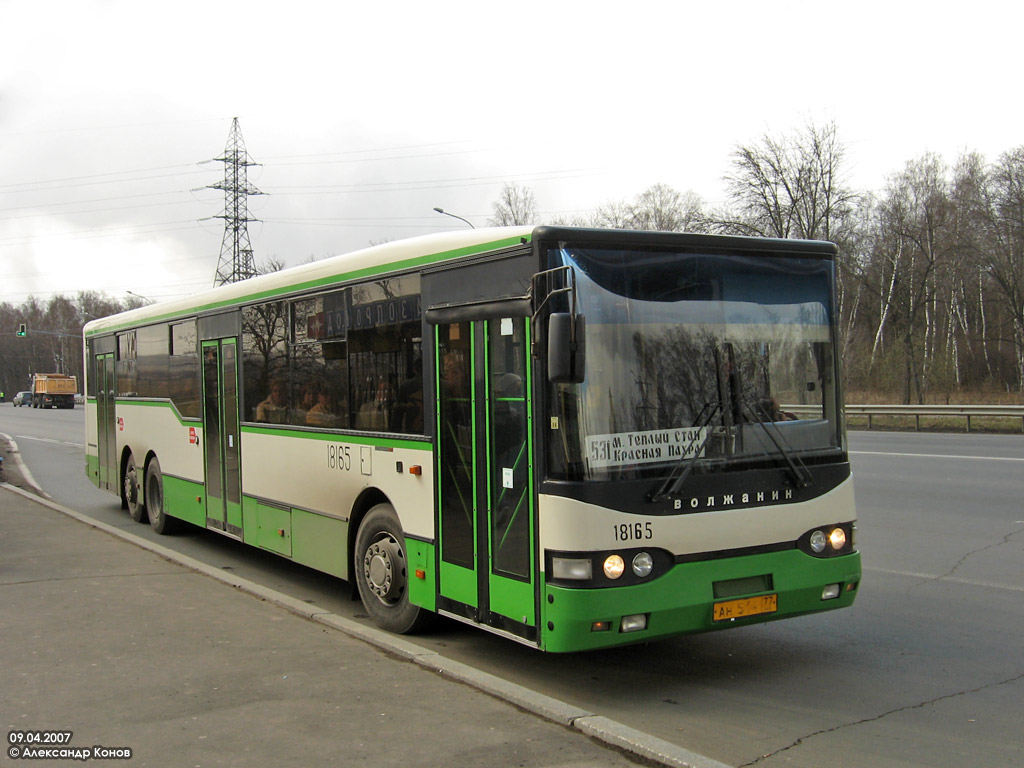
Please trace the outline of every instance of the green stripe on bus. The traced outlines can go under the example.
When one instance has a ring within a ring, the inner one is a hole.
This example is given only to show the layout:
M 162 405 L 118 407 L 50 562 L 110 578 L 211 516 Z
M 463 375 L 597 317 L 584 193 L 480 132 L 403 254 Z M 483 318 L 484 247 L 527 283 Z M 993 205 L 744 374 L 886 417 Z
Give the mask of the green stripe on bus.
M 139 400 L 119 398 L 115 401 L 117 407 L 122 407 L 133 406 L 155 408 L 165 408 L 171 410 L 181 426 L 202 426 L 202 421 L 196 417 L 191 417 L 187 420 L 182 416 L 177 408 L 171 400 Z
M 341 433 L 308 432 L 283 428 L 270 428 L 251 425 L 242 425 L 241 431 L 245 433 L 334 442 L 342 442 L 379 447 L 429 451 L 433 451 L 433 443 L 425 440 L 416 440 L 387 437 L 376 437 L 365 435 L 356 435 Z

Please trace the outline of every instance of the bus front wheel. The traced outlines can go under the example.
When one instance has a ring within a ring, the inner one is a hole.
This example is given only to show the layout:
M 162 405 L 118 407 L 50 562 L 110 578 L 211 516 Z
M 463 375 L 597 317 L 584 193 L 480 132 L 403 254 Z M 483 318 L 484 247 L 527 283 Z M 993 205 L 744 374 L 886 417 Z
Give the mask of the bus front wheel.
M 428 618 L 426 611 L 409 602 L 408 593 L 409 569 L 404 547 L 404 537 L 399 519 L 393 508 L 387 504 L 379 504 L 369 511 L 359 526 L 355 548 L 355 577 L 362 602 L 368 614 L 382 629 L 401 634 L 411 633 L 420 628 Z

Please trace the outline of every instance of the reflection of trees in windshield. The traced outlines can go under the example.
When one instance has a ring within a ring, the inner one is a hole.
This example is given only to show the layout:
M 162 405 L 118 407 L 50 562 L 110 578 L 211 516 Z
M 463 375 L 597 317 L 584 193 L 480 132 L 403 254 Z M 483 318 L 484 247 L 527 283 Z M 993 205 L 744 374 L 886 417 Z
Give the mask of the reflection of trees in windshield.
M 790 402 L 807 393 L 797 389 L 795 382 L 806 378 L 809 359 L 805 343 L 798 345 L 763 341 L 725 342 L 708 327 L 695 331 L 680 327 L 669 327 L 659 332 L 633 333 L 633 346 L 635 354 L 634 387 L 620 392 L 620 396 L 632 398 L 628 410 L 633 416 L 632 429 L 645 430 L 695 425 L 711 406 L 722 405 L 716 411 L 719 417 L 711 423 L 739 423 L 769 413 L 770 402 L 784 396 Z
M 637 331 L 632 335 L 636 366 L 634 376 L 635 388 L 621 392 L 621 396 L 634 398 L 628 410 L 634 415 L 632 429 L 643 430 L 692 425 L 708 403 L 718 401 L 718 388 L 715 361 L 715 338 L 709 329 L 694 332 L 682 327 L 668 327 L 659 333 Z
M 587 446 L 595 440 L 620 440 L 623 445 L 632 444 L 658 431 L 694 427 L 716 432 L 702 454 L 707 458 L 762 454 L 773 449 L 762 424 L 797 421 L 797 415 L 781 407 L 783 403 L 803 406 L 801 432 L 787 431 L 790 447 L 803 451 L 828 447 L 835 441 L 835 431 L 824 424 L 826 388 L 831 385 L 829 343 L 807 340 L 820 334 L 788 324 L 724 328 L 719 325 L 675 325 L 650 323 L 629 328 L 608 324 L 587 326 L 593 349 L 601 350 L 588 363 L 587 381 L 581 385 L 559 385 L 556 402 L 560 425 L 550 446 L 553 472 L 567 477 L 617 479 L 662 473 L 654 461 L 635 463 L 603 459 L 586 461 Z M 681 453 L 667 453 L 661 467 Z M 805 408 L 809 405 L 823 409 L 816 413 Z
M 780 420 L 788 417 L 778 415 L 780 404 L 817 405 L 822 404 L 824 345 L 788 340 L 783 333 L 777 333 L 774 340 L 724 341 L 710 328 L 695 331 L 681 327 L 668 327 L 658 332 L 633 332 L 632 339 L 635 358 L 629 387 L 620 387 L 617 396 L 630 402 L 620 409 L 633 415 L 630 429 L 641 430 L 659 429 L 695 425 L 709 406 L 721 405 L 715 423 L 738 423 L 754 419 Z

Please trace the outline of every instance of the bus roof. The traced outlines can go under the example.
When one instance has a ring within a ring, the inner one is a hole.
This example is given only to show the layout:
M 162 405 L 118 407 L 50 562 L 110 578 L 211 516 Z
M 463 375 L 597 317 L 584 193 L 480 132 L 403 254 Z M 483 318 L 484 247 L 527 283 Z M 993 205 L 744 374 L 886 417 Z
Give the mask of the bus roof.
M 533 226 L 508 227 L 472 229 L 432 234 L 386 243 L 210 289 L 184 298 L 160 302 L 91 321 L 83 327 L 83 333 L 87 336 L 208 311 L 251 301 L 267 300 L 279 295 L 324 287 L 351 280 L 420 266 L 531 241 Z
M 271 300 L 279 296 L 315 290 L 346 282 L 413 268 L 538 240 L 575 240 L 596 245 L 607 242 L 621 244 L 632 240 L 645 245 L 676 246 L 684 239 L 689 246 L 722 248 L 753 249 L 791 255 L 835 256 L 836 246 L 830 242 L 644 231 L 608 230 L 543 225 L 470 229 L 432 234 L 390 242 L 214 288 L 179 299 L 156 303 L 91 321 L 83 327 L 83 334 L 87 336 L 208 312 L 245 303 Z

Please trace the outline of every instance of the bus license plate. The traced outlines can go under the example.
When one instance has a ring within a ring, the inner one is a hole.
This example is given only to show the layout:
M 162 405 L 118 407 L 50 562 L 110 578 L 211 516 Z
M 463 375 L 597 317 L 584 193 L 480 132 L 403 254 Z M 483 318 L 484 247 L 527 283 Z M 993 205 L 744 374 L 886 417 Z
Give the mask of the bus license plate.
M 762 614 L 777 612 L 777 594 L 770 594 L 761 596 L 720 602 L 713 605 L 713 621 L 719 621 L 737 619 Z

